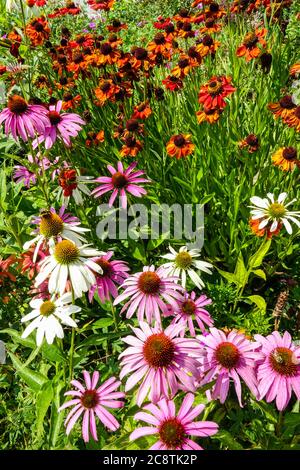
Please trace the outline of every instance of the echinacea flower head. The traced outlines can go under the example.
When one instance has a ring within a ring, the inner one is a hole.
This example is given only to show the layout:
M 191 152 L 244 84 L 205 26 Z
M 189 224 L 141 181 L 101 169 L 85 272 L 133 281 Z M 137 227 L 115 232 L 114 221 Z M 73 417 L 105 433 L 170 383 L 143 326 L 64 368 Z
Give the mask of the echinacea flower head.
M 76 169 L 70 168 L 64 168 L 59 172 L 58 179 L 59 185 L 60 187 L 58 196 L 62 195 L 62 201 L 63 205 L 67 207 L 71 196 L 73 197 L 77 205 L 82 205 L 83 201 L 82 192 L 88 196 L 92 193 L 90 191 L 86 186 L 87 183 L 92 183 L 93 178 L 89 176 L 82 176 L 78 173 Z
M 255 335 L 255 339 L 261 344 L 261 352 L 263 357 L 258 366 L 257 371 L 259 399 L 265 398 L 267 402 L 271 402 L 276 399 L 276 405 L 278 410 L 284 410 L 291 399 L 293 390 L 298 400 L 300 400 L 300 347 L 293 344 L 291 336 L 287 331 L 282 336 L 276 331 L 266 337 L 259 335 Z
M 182 299 L 184 289 L 177 283 L 178 278 L 167 275 L 163 267 L 159 267 L 156 271 L 153 266 L 145 266 L 142 272 L 135 273 L 131 276 L 127 277 L 121 287 L 125 289 L 123 293 L 118 296 L 114 302 L 115 306 L 126 299 L 130 298 L 123 307 L 121 313 L 126 312 L 126 318 L 131 318 L 137 311 L 137 318 L 141 321 L 146 317 L 148 324 L 154 321 L 161 322 L 160 312 L 164 312 L 167 308 L 168 303 L 174 308 L 176 307 L 176 300 Z
M 42 134 L 47 126 L 49 126 L 49 120 L 47 116 L 47 110 L 44 106 L 38 105 L 34 105 L 27 103 L 23 97 L 15 94 L 8 98 L 8 106 L 1 111 L 0 116 L 0 125 L 3 121 L 5 124 L 5 134 L 9 136 L 10 132 L 15 140 L 17 140 L 19 136 L 23 141 L 27 141 L 29 137 L 34 138 L 38 134 Z
M 50 248 L 50 255 L 45 258 L 41 264 L 40 271 L 35 280 L 35 287 L 37 287 L 49 278 L 48 288 L 50 293 L 55 293 L 59 292 L 61 296 L 65 292 L 68 280 L 70 282 L 76 298 L 80 298 L 84 292 L 87 292 L 92 285 L 96 282 L 95 273 L 102 273 L 102 269 L 100 265 L 96 263 L 91 258 L 101 256 L 103 253 L 91 248 L 87 245 L 78 246 L 70 240 L 62 240 Z
M 126 193 L 129 193 L 136 197 L 141 197 L 148 193 L 144 188 L 139 185 L 142 183 L 147 183 L 150 181 L 143 177 L 145 171 L 134 171 L 138 162 L 134 162 L 128 166 L 128 168 L 124 170 L 122 162 L 118 162 L 116 169 L 110 165 L 106 166 L 111 175 L 110 177 L 98 177 L 93 181 L 102 183 L 90 193 L 96 198 L 99 197 L 108 192 L 112 192 L 109 202 L 109 207 L 112 207 L 118 195 L 119 195 L 122 208 L 126 210 L 127 204 L 127 197 Z
M 85 442 L 89 442 L 90 434 L 95 441 L 98 441 L 96 421 L 96 416 L 105 427 L 112 431 L 116 431 L 119 427 L 119 424 L 115 417 L 106 408 L 112 408 L 117 409 L 123 407 L 125 394 L 115 390 L 120 386 L 121 382 L 112 377 L 107 380 L 97 387 L 100 375 L 98 371 L 93 371 L 92 377 L 86 370 L 83 373 L 85 383 L 83 384 L 77 380 L 72 380 L 71 384 L 76 388 L 66 392 L 64 395 L 74 397 L 62 405 L 59 409 L 59 412 L 69 407 L 73 407 L 65 420 L 66 432 L 68 436 L 79 418 L 83 415 L 82 426 L 82 435 Z
M 136 336 L 127 336 L 122 340 L 130 346 L 120 355 L 122 369 L 120 375 L 120 380 L 130 373 L 125 386 L 125 392 L 131 390 L 136 384 L 141 382 L 137 395 L 137 404 L 140 406 L 149 394 L 149 400 L 155 403 L 162 397 L 170 398 L 174 396 L 180 388 L 186 391 L 195 391 L 195 383 L 199 376 L 198 367 L 196 356 L 200 348 L 200 343 L 195 339 L 190 339 L 178 337 L 178 335 L 184 327 L 184 324 L 169 325 L 164 331 L 158 324 L 152 328 L 145 322 L 139 322 L 140 329 L 131 327 Z
M 202 271 L 212 275 L 211 268 L 213 267 L 210 263 L 197 259 L 200 255 L 200 250 L 194 249 L 188 250 L 186 246 L 182 246 L 177 253 L 170 245 L 169 248 L 170 252 L 160 257 L 169 260 L 169 262 L 163 264 L 162 266 L 170 276 L 171 275 L 181 278 L 181 283 L 184 288 L 186 287 L 187 276 L 190 278 L 194 285 L 201 289 L 204 287 L 204 283 L 197 272 Z
M 209 421 L 195 421 L 193 420 L 203 412 L 205 405 L 201 404 L 192 407 L 194 400 L 194 394 L 188 393 L 183 400 L 180 408 L 176 413 L 176 407 L 173 400 L 161 399 L 156 405 L 152 404 L 145 405 L 142 410 L 135 415 L 134 419 L 144 422 L 150 425 L 137 428 L 130 434 L 130 442 L 146 435 L 154 435 L 159 439 L 149 450 L 204 450 L 201 446 L 190 438 L 190 436 L 202 437 L 205 438 L 213 435 L 218 432 L 218 426 L 215 422 Z
M 205 324 L 209 327 L 213 325 L 213 320 L 207 310 L 202 308 L 212 303 L 212 300 L 203 295 L 197 298 L 195 292 L 191 292 L 190 294 L 186 293 L 184 295 L 184 300 L 177 300 L 177 308 L 172 310 L 172 314 L 174 318 L 171 324 L 180 322 L 185 324 L 185 330 L 181 331 L 180 335 L 184 337 L 187 328 L 192 336 L 195 337 L 196 335 L 194 324 L 195 320 L 202 333 L 206 332 L 205 331 Z
M 53 146 L 57 139 L 62 141 L 68 148 L 71 144 L 71 137 L 75 137 L 79 134 L 77 133 L 82 130 L 82 126 L 86 123 L 78 114 L 72 113 L 61 113 L 62 105 L 62 101 L 60 100 L 54 105 L 49 105 L 49 110 L 47 114 L 49 121 L 49 125 L 45 127 L 45 131 L 33 142 L 33 148 L 36 148 L 40 144 L 44 142 L 45 144 L 45 148 L 49 149 Z
M 36 174 L 27 169 L 25 166 L 19 165 L 15 165 L 14 170 L 13 178 L 17 184 L 22 182 L 25 187 L 28 188 L 32 185 L 36 185 Z
M 72 305 L 72 297 L 71 293 L 66 293 L 60 297 L 56 298 L 53 295 L 50 300 L 38 299 L 33 299 L 29 304 L 33 310 L 21 319 L 22 323 L 32 320 L 30 324 L 26 328 L 22 334 L 22 338 L 27 338 L 36 328 L 36 340 L 37 346 L 41 346 L 44 336 L 48 344 L 52 344 L 55 337 L 62 338 L 64 337 L 64 333 L 62 325 L 66 325 L 75 328 L 77 327 L 76 321 L 70 315 L 80 312 L 81 308 L 75 305 Z
M 279 149 L 274 153 L 272 157 L 272 161 L 274 165 L 279 167 L 281 170 L 286 171 L 293 171 L 296 167 L 300 167 L 300 162 L 297 156 L 297 149 L 294 147 L 284 147 Z
M 64 239 L 70 240 L 79 245 L 87 240 L 81 234 L 90 230 L 79 226 L 80 222 L 78 218 L 71 215 L 72 214 L 65 213 L 65 208 L 63 205 L 58 212 L 58 214 L 54 208 L 50 208 L 50 210 L 42 210 L 40 216 L 35 218 L 33 221 L 38 226 L 37 230 L 33 232 L 34 234 L 39 233 L 33 239 L 27 242 L 23 246 L 24 250 L 28 250 L 33 244 L 36 244 L 33 261 L 35 261 L 38 252 L 42 244 L 45 242 L 51 246 L 55 245 L 55 241 L 60 241 Z
M 242 392 L 240 377 L 241 377 L 255 397 L 258 395 L 257 386 L 257 382 L 254 370 L 258 360 L 261 358 L 261 354 L 255 350 L 259 347 L 259 343 L 251 341 L 245 337 L 245 335 L 233 330 L 225 332 L 216 328 L 210 328 L 210 334 L 198 337 L 200 341 L 204 344 L 204 354 L 200 359 L 201 367 L 204 377 L 201 381 L 201 386 L 210 382 L 216 380 L 212 390 L 212 399 L 220 399 L 221 404 L 225 402 L 228 395 L 231 379 L 233 380 L 235 389 L 240 406 L 242 407 L 242 402 L 241 398 Z
M 96 273 L 96 283 L 90 287 L 88 296 L 91 303 L 96 291 L 102 303 L 104 303 L 107 299 L 109 301 L 111 297 L 116 298 L 118 294 L 117 285 L 121 285 L 128 276 L 129 268 L 127 262 L 119 260 L 110 260 L 114 253 L 110 251 L 100 257 L 94 258 L 93 257 L 93 261 L 97 264 L 99 264 L 102 270 L 102 273 Z
M 289 203 L 285 203 L 288 194 L 284 192 L 279 195 L 276 201 L 273 193 L 268 193 L 266 198 L 261 198 L 254 195 L 250 200 L 253 205 L 249 206 L 251 209 L 252 220 L 261 220 L 258 229 L 262 229 L 268 226 L 271 233 L 277 230 L 280 223 L 284 225 L 288 233 L 292 235 L 292 227 L 290 223 L 291 222 L 295 223 L 300 229 L 300 222 L 298 219 L 300 216 L 300 211 L 292 211 L 287 208 L 297 199 L 292 199 Z

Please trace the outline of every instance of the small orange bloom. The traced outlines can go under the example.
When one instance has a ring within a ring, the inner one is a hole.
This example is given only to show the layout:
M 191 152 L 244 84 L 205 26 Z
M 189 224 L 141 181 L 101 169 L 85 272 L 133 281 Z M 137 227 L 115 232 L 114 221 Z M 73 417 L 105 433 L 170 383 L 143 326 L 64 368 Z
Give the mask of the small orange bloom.
M 251 230 L 253 234 L 259 237 L 264 237 L 266 234 L 267 238 L 267 239 L 271 239 L 274 236 L 278 235 L 282 227 L 282 223 L 280 222 L 279 222 L 276 230 L 272 232 L 270 232 L 270 227 L 259 229 L 259 225 L 261 221 L 261 219 L 255 219 L 257 220 L 249 219 L 249 225 Z
M 134 157 L 142 150 L 143 146 L 141 142 L 134 137 L 133 136 L 129 136 L 124 139 L 125 144 L 121 147 L 120 154 L 122 157 L 126 156 L 130 156 Z
M 10 266 L 16 262 L 16 258 L 12 255 L 5 259 L 6 260 L 0 259 L 0 286 L 4 284 L 5 279 L 7 279 L 14 282 L 16 281 L 16 277 L 9 271 Z
M 180 79 L 174 76 L 170 75 L 168 75 L 162 82 L 167 89 L 171 91 L 177 91 L 182 88 L 183 88 L 183 81 Z
M 205 57 L 209 54 L 214 54 L 218 48 L 221 44 L 219 41 L 214 40 L 211 36 L 207 34 L 199 41 L 201 41 L 196 47 L 197 52 L 204 58 Z
M 98 66 L 111 65 L 115 63 L 120 59 L 121 55 L 120 51 L 117 50 L 111 43 L 107 42 L 106 42 L 102 44 L 101 45 L 99 51 L 94 54 L 91 55 L 91 60 Z
M 115 102 L 115 95 L 120 91 L 120 87 L 114 84 L 112 80 L 110 79 L 101 79 L 99 83 L 99 85 L 95 90 L 95 94 L 97 99 L 97 103 L 95 103 L 99 106 L 103 106 L 107 101 Z
M 161 32 L 156 34 L 153 40 L 148 45 L 148 51 L 155 55 L 161 54 L 163 57 L 168 58 L 170 57 L 170 51 L 172 47 L 172 43 L 168 40 L 167 41 L 166 34 Z
M 68 92 L 64 94 L 63 97 L 62 109 L 65 111 L 76 108 L 80 103 L 81 101 L 81 97 L 79 94 L 74 96 L 70 93 Z
M 231 78 L 223 76 L 213 76 L 206 84 L 202 86 L 198 95 L 198 99 L 199 103 L 204 105 L 207 108 L 217 108 L 221 109 L 225 108 L 226 104 L 224 98 L 231 94 L 236 90 L 231 84 Z
M 271 103 L 268 105 L 268 109 L 274 114 L 274 118 L 277 119 L 280 117 L 285 120 L 293 111 L 296 107 L 296 106 L 293 101 L 292 96 L 288 95 L 285 95 L 284 97 L 279 100 L 279 102 Z
M 206 121 L 206 122 L 210 124 L 214 124 L 219 120 L 222 110 L 221 110 L 217 108 L 208 108 L 204 107 L 203 110 L 196 111 L 196 115 L 198 123 L 200 124 Z
M 219 32 L 221 29 L 221 25 L 215 22 L 216 21 L 212 18 L 210 18 L 205 21 L 205 26 L 204 26 L 200 28 L 200 33 L 203 34 L 210 34 Z
M 259 143 L 258 138 L 257 136 L 253 134 L 249 134 L 246 138 L 239 142 L 239 146 L 241 149 L 246 148 L 249 153 L 253 153 L 257 151 L 259 147 Z
M 87 147 L 96 146 L 100 145 L 99 144 L 104 142 L 105 140 L 104 130 L 100 130 L 98 133 L 94 131 L 92 131 L 88 132 L 88 138 L 85 143 Z
M 295 128 L 296 132 L 300 132 L 300 106 L 297 106 L 292 110 L 290 114 L 283 118 L 283 121 L 290 127 L 291 127 Z
M 189 134 L 179 134 L 171 137 L 169 141 L 166 146 L 167 154 L 178 159 L 185 157 L 193 153 L 195 146 L 191 141 L 190 139 L 191 135 Z
M 84 72 L 86 71 L 88 67 L 88 63 L 86 62 L 86 58 L 83 53 L 79 51 L 75 51 L 73 54 L 71 63 L 66 66 L 67 70 L 74 73 L 74 78 L 78 78 L 80 72 Z
M 290 71 L 289 72 L 292 77 L 295 77 L 300 74 L 300 62 L 294 64 L 290 67 Z
M 132 117 L 133 118 L 137 119 L 141 119 L 145 120 L 146 119 L 152 114 L 152 110 L 151 109 L 148 101 L 146 101 L 134 107 L 134 111 Z
M 246 61 L 250 61 L 256 58 L 261 54 L 261 50 L 258 46 L 259 44 L 262 48 L 266 48 L 266 42 L 264 39 L 267 33 L 267 29 L 263 29 L 259 30 L 258 29 L 254 32 L 247 33 L 241 46 L 238 47 L 235 54 L 239 57 L 245 56 Z
M 177 65 L 171 70 L 171 74 L 176 77 L 181 79 L 188 75 L 189 72 L 191 68 L 190 63 L 189 57 L 185 55 L 184 55 L 180 57 Z
M 274 165 L 279 167 L 281 170 L 286 171 L 293 171 L 296 166 L 300 167 L 300 163 L 298 159 L 297 158 L 297 152 L 296 148 L 292 147 L 283 147 L 276 151 L 272 157 L 272 160 Z
M 35 46 L 42 45 L 50 36 L 50 29 L 47 21 L 46 20 L 45 16 L 40 16 L 42 17 L 32 19 L 28 25 L 26 26 L 25 31 L 27 35 L 30 39 L 32 45 Z
M 113 7 L 115 0 L 88 0 L 88 3 L 91 8 L 97 11 L 99 10 L 108 11 Z

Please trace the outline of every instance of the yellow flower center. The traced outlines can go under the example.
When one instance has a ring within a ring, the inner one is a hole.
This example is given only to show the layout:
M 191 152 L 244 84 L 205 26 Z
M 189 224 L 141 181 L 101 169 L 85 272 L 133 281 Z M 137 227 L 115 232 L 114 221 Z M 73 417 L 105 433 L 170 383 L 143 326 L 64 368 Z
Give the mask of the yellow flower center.
M 80 253 L 79 249 L 78 248 L 74 243 L 68 240 L 64 240 L 56 244 L 54 251 L 54 256 L 58 263 L 64 265 L 68 265 L 73 263 L 78 260 Z
M 183 252 L 179 252 L 176 256 L 175 261 L 175 263 L 178 268 L 186 270 L 187 269 L 191 266 L 192 262 L 192 258 L 190 254 L 188 252 L 184 251 Z
M 49 211 L 42 212 L 40 224 L 39 226 L 40 232 L 45 238 L 50 238 L 54 236 L 56 236 L 62 232 L 63 228 L 63 222 L 61 218 L 56 214 Z
M 43 316 L 47 317 L 54 313 L 54 312 L 56 308 L 55 304 L 51 301 L 45 301 L 40 307 L 40 314 Z
M 279 219 L 283 217 L 285 215 L 286 211 L 285 207 L 282 204 L 278 203 L 274 203 L 272 204 L 271 204 L 268 210 L 269 212 L 269 214 L 272 218 Z

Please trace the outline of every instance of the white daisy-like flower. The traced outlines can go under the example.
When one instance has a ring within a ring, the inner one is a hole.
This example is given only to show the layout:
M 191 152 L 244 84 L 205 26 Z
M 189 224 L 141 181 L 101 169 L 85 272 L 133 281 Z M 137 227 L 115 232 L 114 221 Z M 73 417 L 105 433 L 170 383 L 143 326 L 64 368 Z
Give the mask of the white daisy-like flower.
M 70 240 L 62 240 L 53 247 L 50 248 L 50 255 L 43 260 L 40 265 L 40 271 L 35 280 L 35 286 L 37 287 L 49 278 L 48 287 L 50 293 L 59 292 L 60 296 L 65 292 L 68 280 L 72 287 L 76 298 L 80 298 L 84 292 L 88 291 L 90 287 L 96 283 L 95 272 L 102 275 L 103 271 L 99 264 L 95 263 L 91 258 L 103 255 L 105 254 L 93 248 L 89 248 L 90 245 L 86 245 L 78 246 Z
M 210 268 L 213 268 L 212 264 L 198 259 L 196 259 L 200 257 L 200 250 L 194 249 L 188 251 L 187 246 L 182 246 L 177 253 L 170 245 L 169 248 L 170 252 L 160 257 L 171 261 L 162 265 L 162 267 L 166 270 L 167 274 L 175 276 L 180 277 L 182 285 L 185 289 L 187 276 L 189 277 L 196 287 L 197 286 L 201 290 L 204 286 L 204 282 L 196 271 L 202 271 L 212 275 Z
M 37 346 L 40 346 L 45 338 L 48 344 L 52 344 L 55 337 L 62 338 L 64 337 L 64 332 L 61 324 L 76 328 L 77 326 L 76 320 L 71 318 L 72 314 L 80 312 L 81 308 L 75 305 L 72 305 L 72 297 L 71 293 L 66 293 L 60 297 L 55 299 L 55 296 L 52 296 L 51 300 L 37 299 L 32 299 L 29 305 L 32 309 L 32 311 L 21 319 L 22 323 L 33 320 L 25 329 L 22 335 L 22 338 L 27 338 L 36 328 L 36 340 Z
M 65 213 L 65 206 L 62 206 L 57 214 L 54 208 L 48 210 L 43 210 L 38 218 L 37 216 L 32 222 L 39 226 L 31 235 L 38 233 L 34 238 L 28 241 L 23 245 L 23 249 L 27 250 L 34 244 L 36 244 L 33 260 L 35 262 L 41 245 L 46 241 L 50 247 L 55 245 L 55 241 L 59 241 L 62 239 L 67 239 L 73 241 L 75 244 L 80 245 L 87 240 L 81 235 L 85 232 L 91 231 L 89 229 L 80 227 L 80 222 L 78 218 L 70 215 L 72 214 Z
M 288 204 L 284 204 L 288 193 L 284 192 L 279 195 L 276 201 L 273 193 L 268 193 L 266 198 L 261 198 L 254 195 L 250 200 L 253 205 L 249 206 L 251 209 L 252 220 L 260 220 L 258 229 L 266 228 L 269 224 L 270 233 L 276 231 L 281 222 L 285 227 L 288 233 L 292 235 L 292 228 L 290 221 L 296 224 L 300 229 L 300 221 L 296 218 L 300 218 L 300 211 L 292 211 L 287 208 L 297 199 L 291 200 Z

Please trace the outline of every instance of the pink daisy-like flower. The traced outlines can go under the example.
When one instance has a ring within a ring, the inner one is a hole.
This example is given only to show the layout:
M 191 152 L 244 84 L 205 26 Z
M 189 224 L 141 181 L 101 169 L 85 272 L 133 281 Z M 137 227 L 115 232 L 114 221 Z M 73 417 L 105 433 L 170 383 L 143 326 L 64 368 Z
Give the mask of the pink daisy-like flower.
M 188 327 L 191 336 L 196 336 L 193 320 L 194 317 L 203 334 L 205 331 L 205 324 L 210 327 L 214 322 L 210 315 L 208 311 L 203 308 L 203 307 L 212 303 L 212 300 L 205 295 L 201 295 L 197 300 L 194 290 L 193 292 L 184 294 L 184 300 L 177 300 L 177 306 L 175 309 L 171 309 L 171 315 L 174 315 L 175 318 L 173 319 L 172 323 L 184 322 L 185 326 L 185 329 Z M 185 330 L 182 330 L 181 336 L 184 336 Z
M 175 309 L 177 305 L 176 300 L 182 300 L 184 291 L 183 287 L 176 283 L 177 277 L 167 276 L 165 270 L 161 267 L 155 270 L 154 266 L 144 266 L 143 271 L 128 277 L 121 286 L 125 288 L 124 292 L 115 299 L 114 305 L 118 304 L 129 297 L 131 298 L 122 308 L 121 313 L 126 312 L 126 317 L 130 319 L 137 310 L 138 320 L 142 321 L 145 314 L 148 324 L 155 320 L 161 323 L 160 311 L 164 313 L 168 308 L 167 304 L 170 304 Z
M 200 358 L 201 366 L 201 371 L 205 374 L 200 384 L 201 386 L 210 382 L 216 380 L 215 384 L 212 391 L 212 399 L 220 399 L 221 404 L 225 402 L 229 391 L 230 379 L 234 381 L 235 390 L 241 407 L 242 407 L 241 396 L 241 384 L 240 377 L 242 378 L 253 394 L 257 397 L 258 393 L 257 388 L 257 382 L 255 374 L 255 369 L 257 362 L 261 357 L 260 353 L 255 350 L 259 347 L 259 343 L 248 340 L 244 335 L 233 330 L 226 335 L 224 331 L 214 328 L 210 328 L 210 334 L 198 337 L 204 345 L 204 355 Z
M 218 432 L 218 426 L 215 422 L 209 421 L 195 421 L 193 420 L 203 412 L 205 405 L 200 404 L 192 408 L 194 397 L 193 393 L 188 393 L 183 400 L 182 404 L 178 412 L 176 412 L 175 404 L 173 400 L 161 399 L 157 404 L 157 406 L 153 404 L 149 404 L 143 407 L 143 411 L 138 412 L 133 418 L 150 424 L 151 426 L 140 427 L 131 433 L 130 438 L 131 441 L 147 435 L 157 435 L 158 440 L 149 450 L 204 450 L 201 446 L 189 438 L 189 436 L 206 437 L 214 435 Z
M 139 186 L 140 183 L 147 183 L 151 181 L 140 177 L 145 174 L 144 171 L 133 171 L 137 164 L 137 162 L 131 163 L 129 167 L 124 171 L 122 162 L 117 162 L 117 170 L 110 165 L 107 166 L 107 167 L 112 176 L 110 177 L 99 177 L 95 179 L 95 182 L 103 183 L 96 188 L 92 192 L 95 198 L 99 197 L 108 192 L 112 191 L 112 194 L 109 200 L 109 206 L 112 207 L 117 196 L 120 194 L 121 207 L 125 209 L 127 206 L 127 199 L 126 192 L 127 192 L 137 197 L 141 197 L 148 193 L 145 189 Z
M 136 336 L 131 335 L 123 338 L 124 342 L 130 345 L 119 357 L 122 358 L 121 364 L 122 368 L 120 375 L 120 380 L 130 373 L 125 386 L 125 392 L 129 391 L 138 383 L 142 380 L 137 395 L 137 404 L 140 406 L 149 394 L 149 400 L 155 403 L 162 397 L 170 398 L 176 394 L 179 388 L 189 391 L 195 391 L 195 383 L 199 376 L 197 360 L 196 358 L 200 348 L 199 340 L 177 337 L 180 332 L 184 327 L 184 324 L 169 325 L 164 331 L 158 324 L 153 329 L 145 322 L 139 322 L 140 328 L 131 327 Z
M 85 125 L 85 121 L 77 114 L 73 113 L 61 113 L 62 105 L 62 101 L 60 100 L 54 105 L 49 105 L 49 110 L 47 115 L 50 123 L 41 134 L 33 143 L 33 149 L 43 142 L 45 142 L 45 148 L 49 149 L 53 146 L 57 139 L 62 140 L 67 147 L 71 146 L 71 137 L 76 137 L 82 129 L 81 125 Z
M 94 371 L 92 376 L 86 371 L 83 372 L 85 386 L 77 380 L 72 380 L 71 383 L 77 390 L 66 391 L 65 396 L 75 397 L 63 404 L 59 409 L 60 411 L 73 405 L 73 409 L 69 413 L 65 422 L 67 436 L 83 413 L 82 430 L 82 435 L 85 442 L 89 442 L 90 434 L 95 441 L 98 441 L 95 416 L 96 415 L 102 423 L 102 424 L 112 431 L 116 431 L 119 427 L 119 423 L 116 419 L 106 408 L 120 408 L 124 406 L 123 400 L 126 395 L 122 392 L 115 391 L 119 386 L 121 382 L 112 377 L 105 381 L 100 387 L 96 388 L 99 380 L 99 371 Z
M 263 355 L 263 359 L 259 365 L 257 370 L 259 399 L 265 398 L 267 402 L 272 402 L 276 397 L 276 406 L 280 411 L 286 408 L 291 398 L 293 390 L 298 400 L 300 400 L 300 346 L 295 346 L 289 333 L 285 332 L 282 337 L 277 331 L 275 331 L 266 337 L 259 335 L 255 335 L 255 339 L 261 344 L 261 351 Z
M 44 106 L 38 105 L 32 105 L 27 103 L 24 98 L 18 95 L 13 95 L 8 98 L 8 106 L 1 111 L 0 116 L 0 125 L 3 121 L 5 124 L 5 134 L 9 136 L 10 132 L 16 141 L 20 136 L 23 141 L 27 141 L 29 137 L 34 138 L 38 134 L 42 134 L 50 123 L 47 114 L 47 110 Z
M 36 185 L 36 175 L 25 167 L 20 165 L 15 165 L 14 170 L 13 178 L 17 184 L 23 182 L 24 186 L 28 188 L 32 185 Z
M 103 303 L 107 300 L 109 301 L 111 297 L 116 298 L 118 294 L 116 284 L 121 285 L 128 276 L 129 267 L 127 263 L 123 261 L 117 260 L 110 260 L 113 255 L 113 251 L 110 251 L 98 258 L 94 258 L 93 261 L 101 266 L 103 272 L 102 274 L 96 273 L 96 282 L 90 289 L 88 295 L 89 301 L 92 302 L 95 292 L 97 292 L 100 299 Z

